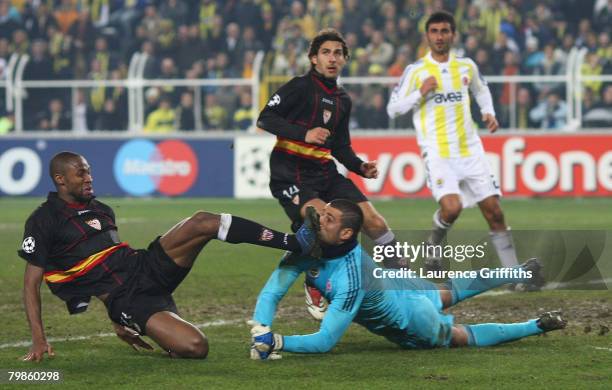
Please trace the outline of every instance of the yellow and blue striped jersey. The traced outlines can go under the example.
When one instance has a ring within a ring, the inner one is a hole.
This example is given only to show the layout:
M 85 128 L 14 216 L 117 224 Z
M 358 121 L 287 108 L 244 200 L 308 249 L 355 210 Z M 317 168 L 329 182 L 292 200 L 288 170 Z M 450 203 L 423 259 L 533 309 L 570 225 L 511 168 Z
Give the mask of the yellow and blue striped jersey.
M 429 53 L 416 62 L 406 67 L 398 85 L 394 89 L 387 107 L 388 114 L 393 118 L 413 110 L 413 119 L 419 145 L 423 152 L 434 153 L 443 158 L 469 157 L 483 148 L 471 115 L 469 90 L 474 95 L 482 113 L 495 115 L 490 91 L 485 81 L 480 74 L 477 66 L 471 59 L 456 56 L 452 51 L 446 63 L 437 62 Z M 438 88 L 421 97 L 420 88 L 425 80 L 431 76 L 435 76 Z

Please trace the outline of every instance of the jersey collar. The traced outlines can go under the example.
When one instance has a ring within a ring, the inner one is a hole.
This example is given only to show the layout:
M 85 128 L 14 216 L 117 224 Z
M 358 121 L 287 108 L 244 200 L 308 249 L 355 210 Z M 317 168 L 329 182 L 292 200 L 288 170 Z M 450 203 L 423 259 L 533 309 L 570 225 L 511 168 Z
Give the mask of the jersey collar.
M 431 53 L 431 51 L 428 52 L 425 57 L 427 61 L 436 65 L 449 65 L 456 58 L 455 54 L 453 50 L 451 50 L 449 54 L 449 58 L 447 62 L 439 62 L 434 59 Z
M 345 255 L 351 251 L 357 246 L 358 242 L 355 238 L 351 240 L 346 242 L 340 245 L 333 246 L 329 246 L 321 245 L 322 253 L 322 258 L 329 259 L 337 258 Z
M 48 198 L 47 196 L 48 201 L 51 205 L 57 209 L 62 209 L 67 208 L 73 210 L 80 210 L 84 208 L 88 207 L 92 199 L 86 203 L 72 204 L 66 202 L 59 197 L 57 192 L 52 191 L 48 193 Z
M 321 74 L 314 69 L 309 72 L 315 82 L 322 88 L 323 88 L 326 93 L 330 94 L 336 91 L 337 87 L 337 79 L 330 79 L 326 78 Z

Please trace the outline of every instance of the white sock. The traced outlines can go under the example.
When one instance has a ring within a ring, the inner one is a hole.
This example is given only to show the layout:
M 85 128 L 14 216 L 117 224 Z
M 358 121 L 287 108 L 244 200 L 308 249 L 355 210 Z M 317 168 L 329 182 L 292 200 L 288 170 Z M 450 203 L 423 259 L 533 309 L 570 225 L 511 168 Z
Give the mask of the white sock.
M 509 228 L 505 231 L 501 231 L 497 232 L 493 231 L 490 232 L 490 237 L 493 244 L 503 267 L 512 267 L 518 265 L 517 257 L 512 235 Z
M 430 235 L 428 239 L 428 244 L 434 245 L 438 245 L 442 243 L 446 236 L 447 232 L 452 226 L 452 224 L 442 220 L 440 217 L 440 209 L 437 209 L 433 216 L 433 227 Z
M 232 216 L 231 214 L 221 213 L 220 216 L 220 223 L 217 235 L 217 238 L 222 241 L 226 241 L 227 235 L 229 231 L 232 221 Z
M 387 232 L 375 239 L 374 240 L 377 245 L 386 245 L 391 243 L 395 240 L 395 236 L 393 232 L 389 229 Z

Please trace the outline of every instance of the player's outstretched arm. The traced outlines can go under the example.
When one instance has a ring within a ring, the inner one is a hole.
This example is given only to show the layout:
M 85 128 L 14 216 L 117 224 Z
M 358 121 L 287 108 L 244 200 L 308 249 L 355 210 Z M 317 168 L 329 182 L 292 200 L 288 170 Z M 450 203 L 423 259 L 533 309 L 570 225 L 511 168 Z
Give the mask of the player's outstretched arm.
M 41 305 L 40 288 L 44 273 L 44 269 L 27 262 L 24 278 L 24 288 L 23 293 L 25 309 L 32 336 L 32 345 L 28 353 L 21 359 L 25 361 L 33 361 L 40 362 L 46 352 L 49 356 L 54 356 L 54 352 L 52 346 L 47 342 L 42 321 L 41 310 Z

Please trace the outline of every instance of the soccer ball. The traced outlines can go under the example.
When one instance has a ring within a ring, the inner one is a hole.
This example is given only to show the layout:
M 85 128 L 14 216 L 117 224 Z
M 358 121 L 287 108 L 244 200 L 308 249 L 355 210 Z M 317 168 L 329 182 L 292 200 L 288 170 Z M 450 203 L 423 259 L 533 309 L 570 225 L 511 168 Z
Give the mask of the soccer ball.
M 22 248 L 24 252 L 29 254 L 34 252 L 35 250 L 35 240 L 32 236 L 28 236 L 30 237 L 25 238 L 22 244 Z
M 239 170 L 240 180 L 257 189 L 265 189 L 268 187 L 270 174 L 269 165 L 269 160 L 270 152 L 261 147 L 257 146 L 258 147 L 253 147 L 241 154 L 239 160 Z

